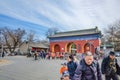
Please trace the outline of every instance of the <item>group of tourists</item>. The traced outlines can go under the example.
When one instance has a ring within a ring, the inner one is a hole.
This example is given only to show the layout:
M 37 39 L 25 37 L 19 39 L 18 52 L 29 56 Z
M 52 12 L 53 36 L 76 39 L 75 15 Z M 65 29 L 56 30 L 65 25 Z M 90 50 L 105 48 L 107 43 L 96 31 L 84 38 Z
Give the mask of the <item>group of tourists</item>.
M 67 58 L 65 57 L 69 55 L 66 53 L 54 53 L 41 51 L 39 52 L 35 51 L 34 54 L 34 58 L 35 60 L 42 59 L 50 59 L 48 60 L 53 59 L 53 60 L 56 59 L 64 59 Z
M 60 67 L 61 80 L 103 80 L 102 74 L 104 75 L 105 79 L 106 80 L 119 80 L 119 77 L 118 77 L 120 74 L 120 67 L 117 60 L 115 56 L 115 52 L 111 51 L 110 51 L 108 56 L 104 58 L 103 59 L 101 64 L 100 65 L 98 61 L 94 59 L 94 55 L 90 52 L 88 52 L 84 53 L 84 57 L 79 61 L 77 61 L 74 55 L 70 55 L 67 59 L 67 62 L 62 64 L 61 69 Z

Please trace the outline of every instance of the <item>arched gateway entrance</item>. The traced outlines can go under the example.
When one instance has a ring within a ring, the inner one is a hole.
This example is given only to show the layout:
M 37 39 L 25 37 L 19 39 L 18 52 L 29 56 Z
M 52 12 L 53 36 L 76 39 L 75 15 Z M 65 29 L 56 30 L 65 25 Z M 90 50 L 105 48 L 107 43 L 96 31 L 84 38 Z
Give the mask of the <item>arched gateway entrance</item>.
M 66 52 L 74 54 L 75 52 L 76 54 L 76 49 L 77 51 L 76 46 L 73 42 L 69 42 L 71 43 L 66 44 Z
M 57 43 L 53 48 L 55 49 L 53 49 L 55 53 L 58 52 L 60 52 L 60 47 Z
M 93 53 L 94 52 L 94 48 L 93 44 L 90 43 L 86 43 L 84 47 L 84 52 L 85 52 L 89 51 Z

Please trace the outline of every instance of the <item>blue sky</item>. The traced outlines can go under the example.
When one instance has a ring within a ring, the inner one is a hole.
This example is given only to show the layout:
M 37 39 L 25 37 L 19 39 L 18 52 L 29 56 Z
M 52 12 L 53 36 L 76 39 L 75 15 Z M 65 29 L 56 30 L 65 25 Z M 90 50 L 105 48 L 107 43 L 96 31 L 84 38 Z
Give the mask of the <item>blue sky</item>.
M 44 39 L 45 37 L 45 32 L 49 29 L 47 28 L 56 27 L 61 31 L 65 31 L 82 29 L 95 28 L 93 27 L 98 26 L 99 29 L 103 31 L 105 27 L 106 27 L 110 24 L 114 23 L 115 21 L 120 20 L 120 0 L 11 0 L 1 0 L 0 5 L 0 27 L 4 27 L 7 26 L 14 29 L 19 27 L 28 31 L 31 31 L 35 32 L 36 36 L 35 37 L 40 39 Z

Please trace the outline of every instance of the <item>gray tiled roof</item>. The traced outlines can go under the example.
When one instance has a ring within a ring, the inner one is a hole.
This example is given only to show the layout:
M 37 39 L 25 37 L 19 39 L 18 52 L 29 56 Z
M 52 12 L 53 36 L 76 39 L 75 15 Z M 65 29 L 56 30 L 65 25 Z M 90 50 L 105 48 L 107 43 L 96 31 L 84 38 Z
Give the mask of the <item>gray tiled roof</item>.
M 43 43 L 34 43 L 29 45 L 32 47 L 36 47 L 41 48 L 49 48 L 49 45 L 47 45 Z
M 59 32 L 51 36 L 49 36 L 49 38 L 56 37 L 70 36 L 84 35 L 90 34 L 94 34 L 98 33 L 101 34 L 101 30 L 100 32 L 97 27 L 94 28 L 81 30 L 71 31 L 63 32 Z

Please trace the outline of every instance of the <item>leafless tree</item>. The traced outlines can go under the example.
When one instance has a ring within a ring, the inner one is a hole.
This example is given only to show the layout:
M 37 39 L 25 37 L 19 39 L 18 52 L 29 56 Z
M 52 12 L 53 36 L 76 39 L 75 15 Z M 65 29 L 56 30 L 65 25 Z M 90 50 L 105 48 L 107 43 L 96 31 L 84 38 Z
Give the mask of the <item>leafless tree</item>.
M 60 30 L 56 27 L 52 27 L 51 29 L 50 27 L 46 33 L 46 35 L 47 37 L 53 35 L 59 31 Z
M 108 41 L 109 42 L 113 44 L 115 50 L 120 50 L 120 20 L 116 22 L 108 26 L 108 27 L 105 31 L 105 35 Z
M 29 42 L 33 42 L 34 40 L 35 32 L 31 30 L 28 34 L 27 37 L 27 41 Z
M 22 39 L 25 34 L 25 30 L 20 29 L 20 28 L 13 30 L 7 27 L 5 27 L 1 29 L 1 32 L 3 36 L 5 43 L 6 46 L 10 53 L 13 53 L 17 47 L 18 46 L 19 47 L 22 42 Z

